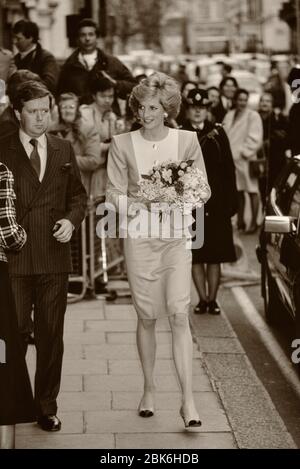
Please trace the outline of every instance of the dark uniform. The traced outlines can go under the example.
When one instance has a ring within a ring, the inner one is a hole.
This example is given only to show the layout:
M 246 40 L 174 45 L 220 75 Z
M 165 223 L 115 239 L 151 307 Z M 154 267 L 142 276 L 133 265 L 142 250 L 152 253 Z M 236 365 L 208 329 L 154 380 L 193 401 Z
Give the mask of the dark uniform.
M 207 173 L 208 180 L 211 190 L 211 197 L 205 205 L 204 236 L 204 244 L 202 248 L 192 250 L 193 260 L 193 264 L 204 263 L 211 263 L 216 264 L 226 262 L 232 262 L 236 261 L 236 255 L 233 240 L 231 218 L 237 211 L 237 192 L 235 176 L 235 169 L 229 142 L 226 134 L 221 124 L 213 124 L 206 120 L 202 129 L 196 129 L 191 123 L 187 123 L 183 129 L 197 132 L 198 139 L 202 150 Z

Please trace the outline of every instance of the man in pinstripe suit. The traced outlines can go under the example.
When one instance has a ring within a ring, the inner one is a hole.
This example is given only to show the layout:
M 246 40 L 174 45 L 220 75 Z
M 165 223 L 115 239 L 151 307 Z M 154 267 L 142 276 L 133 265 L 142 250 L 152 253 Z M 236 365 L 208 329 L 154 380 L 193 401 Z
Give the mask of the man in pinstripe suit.
M 70 240 L 74 229 L 79 227 L 85 215 L 86 197 L 73 151 L 70 143 L 59 138 L 46 134 L 49 121 L 51 101 L 50 93 L 43 84 L 31 80 L 19 86 L 12 106 L 20 123 L 20 129 L 13 135 L 0 141 L 0 160 L 12 170 L 15 180 L 17 221 L 25 228 L 28 238 L 27 244 L 19 254 L 9 256 L 10 275 L 16 302 L 20 331 L 25 340 L 30 328 L 30 314 L 34 306 L 34 329 L 37 353 L 37 360 L 35 380 L 35 397 L 38 422 L 42 429 L 49 431 L 58 431 L 61 427 L 61 423 L 57 416 L 57 405 L 56 400 L 60 385 L 63 351 L 63 326 L 67 300 L 68 274 L 71 270 Z

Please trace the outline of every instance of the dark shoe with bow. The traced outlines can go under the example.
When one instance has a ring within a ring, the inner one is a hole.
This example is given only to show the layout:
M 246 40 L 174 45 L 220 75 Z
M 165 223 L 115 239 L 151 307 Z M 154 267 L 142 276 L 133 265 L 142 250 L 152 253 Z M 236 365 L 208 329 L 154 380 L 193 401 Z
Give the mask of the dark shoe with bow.
M 221 309 L 217 302 L 216 301 L 212 301 L 208 303 L 208 313 L 212 315 L 219 315 L 221 313 Z
M 60 431 L 61 427 L 61 422 L 57 416 L 55 415 L 45 415 L 40 417 L 39 417 L 37 422 L 41 429 L 45 431 L 52 432 Z
M 197 314 L 205 314 L 207 311 L 208 303 L 205 301 L 203 301 L 201 300 L 194 309 L 194 313 Z

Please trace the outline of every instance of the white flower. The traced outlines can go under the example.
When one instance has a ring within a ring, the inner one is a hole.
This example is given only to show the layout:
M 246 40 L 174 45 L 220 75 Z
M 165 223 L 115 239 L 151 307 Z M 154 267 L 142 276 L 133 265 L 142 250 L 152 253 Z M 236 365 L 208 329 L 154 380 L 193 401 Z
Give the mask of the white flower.
M 183 162 L 180 164 L 180 168 L 185 169 L 187 167 L 187 163 Z

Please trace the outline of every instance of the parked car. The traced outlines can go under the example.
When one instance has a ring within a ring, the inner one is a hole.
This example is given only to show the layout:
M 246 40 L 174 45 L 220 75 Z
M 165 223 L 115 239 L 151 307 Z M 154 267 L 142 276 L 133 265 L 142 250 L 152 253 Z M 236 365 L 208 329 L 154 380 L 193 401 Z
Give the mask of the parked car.
M 260 243 L 257 249 L 257 257 L 261 264 L 261 274 L 262 286 L 261 290 L 264 301 L 265 316 L 268 324 L 275 324 L 281 314 L 289 314 L 294 322 L 294 338 L 300 339 L 300 155 L 290 159 L 280 175 L 271 191 L 266 210 L 263 227 L 260 237 Z

